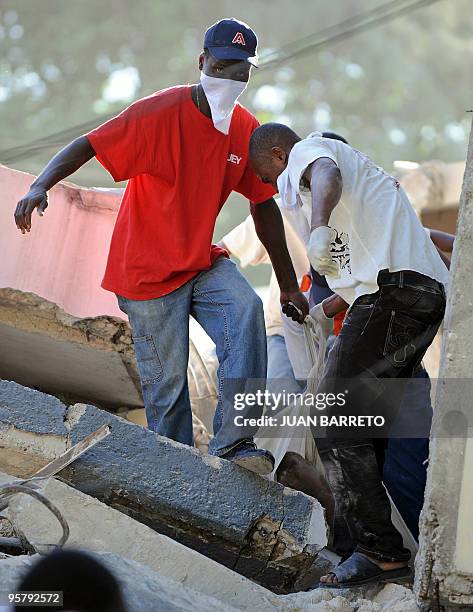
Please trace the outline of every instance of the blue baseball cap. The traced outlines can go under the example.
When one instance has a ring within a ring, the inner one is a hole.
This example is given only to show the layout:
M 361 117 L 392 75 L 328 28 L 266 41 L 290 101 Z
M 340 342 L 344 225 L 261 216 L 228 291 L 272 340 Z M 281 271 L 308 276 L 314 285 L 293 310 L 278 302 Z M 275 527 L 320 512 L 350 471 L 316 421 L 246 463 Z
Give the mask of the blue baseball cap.
M 214 58 L 221 60 L 242 60 L 247 61 L 257 67 L 257 60 L 256 56 L 257 46 L 257 37 L 254 31 L 245 23 L 233 18 L 220 20 L 207 29 L 205 34 L 203 47 L 208 49 Z

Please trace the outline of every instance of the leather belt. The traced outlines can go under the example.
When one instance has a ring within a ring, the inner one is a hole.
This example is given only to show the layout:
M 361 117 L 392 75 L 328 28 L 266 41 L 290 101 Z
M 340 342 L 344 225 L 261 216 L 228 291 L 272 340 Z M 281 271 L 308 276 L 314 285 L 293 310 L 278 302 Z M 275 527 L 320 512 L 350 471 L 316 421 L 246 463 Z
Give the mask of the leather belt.
M 383 270 L 379 272 L 377 281 L 379 286 L 384 285 L 394 285 L 402 288 L 405 285 L 416 286 L 418 285 L 426 288 L 430 288 L 438 290 L 443 293 L 444 289 L 443 284 L 427 276 L 417 272 L 406 270 L 395 272 L 390 272 L 387 270 Z

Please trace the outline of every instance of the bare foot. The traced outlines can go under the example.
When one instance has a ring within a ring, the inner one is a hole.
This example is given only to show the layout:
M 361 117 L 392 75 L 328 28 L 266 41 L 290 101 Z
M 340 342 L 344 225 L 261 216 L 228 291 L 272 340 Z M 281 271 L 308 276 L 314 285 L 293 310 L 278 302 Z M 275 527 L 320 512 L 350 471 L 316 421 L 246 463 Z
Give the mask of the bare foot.
M 368 555 L 363 553 L 358 553 L 361 554 L 374 563 L 384 571 L 388 571 L 402 568 L 408 566 L 408 561 L 390 562 L 384 562 L 377 559 Z M 336 576 L 332 573 L 328 573 L 330 574 L 325 575 L 320 578 L 320 583 L 331 584 L 337 584 L 338 580 Z

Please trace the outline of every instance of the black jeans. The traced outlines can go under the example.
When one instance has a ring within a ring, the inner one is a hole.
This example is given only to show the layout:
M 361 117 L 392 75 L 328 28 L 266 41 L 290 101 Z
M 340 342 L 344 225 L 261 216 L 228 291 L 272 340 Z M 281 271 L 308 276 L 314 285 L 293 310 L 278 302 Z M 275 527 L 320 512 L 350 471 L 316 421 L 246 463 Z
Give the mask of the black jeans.
M 403 381 L 408 382 L 435 336 L 443 318 L 445 307 L 445 294 L 443 285 L 423 275 L 409 271 L 393 273 L 382 271 L 378 277 L 379 292 L 359 297 L 349 310 L 341 331 L 330 353 L 317 393 L 338 393 L 342 387 L 349 389 L 343 409 L 347 414 L 373 414 L 373 405 L 382 412 L 396 410 L 402 399 Z M 363 433 L 336 433 L 328 429 L 325 438 L 316 439 L 337 504 L 335 524 L 335 547 L 339 553 L 346 554 L 355 549 L 384 561 L 409 560 L 410 554 L 403 546 L 401 535 L 392 525 L 390 503 L 382 484 L 373 438 L 363 438 Z

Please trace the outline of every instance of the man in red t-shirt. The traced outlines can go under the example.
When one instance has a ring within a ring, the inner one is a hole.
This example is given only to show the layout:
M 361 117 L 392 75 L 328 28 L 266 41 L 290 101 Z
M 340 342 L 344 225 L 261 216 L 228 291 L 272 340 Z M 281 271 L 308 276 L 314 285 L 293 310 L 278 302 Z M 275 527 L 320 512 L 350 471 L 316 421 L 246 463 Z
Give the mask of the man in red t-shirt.
M 15 222 L 23 234 L 31 230 L 31 214 L 36 207 L 41 216 L 47 206 L 47 191 L 95 156 L 117 181 L 128 180 L 111 241 L 109 256 L 102 287 L 117 294 L 120 308 L 127 313 L 131 325 L 149 427 L 160 434 L 192 446 L 192 419 L 187 380 L 189 314 L 196 318 L 216 344 L 219 361 L 219 398 L 214 421 L 214 436 L 209 445 L 209 453 L 229 459 L 260 474 L 273 470 L 273 458 L 266 450 L 256 448 L 253 442 L 254 427 L 237 427 L 235 419 L 245 424 L 262 413 L 262 399 L 245 401 L 244 393 L 258 391 L 266 376 L 266 344 L 262 303 L 222 248 L 211 244 L 216 217 L 232 190 L 248 197 L 257 232 L 269 254 L 281 289 L 281 302 L 288 315 L 302 322 L 309 308 L 300 291 L 287 249 L 281 215 L 273 199 L 274 189 L 260 181 L 248 164 L 248 141 L 258 123 L 254 116 L 236 101 L 249 81 L 251 64 L 255 63 L 257 42 L 256 35 L 244 22 L 224 18 L 206 31 L 203 53 L 199 56 L 200 84 L 168 88 L 140 100 L 109 121 L 64 148 L 50 162 L 15 209 Z

